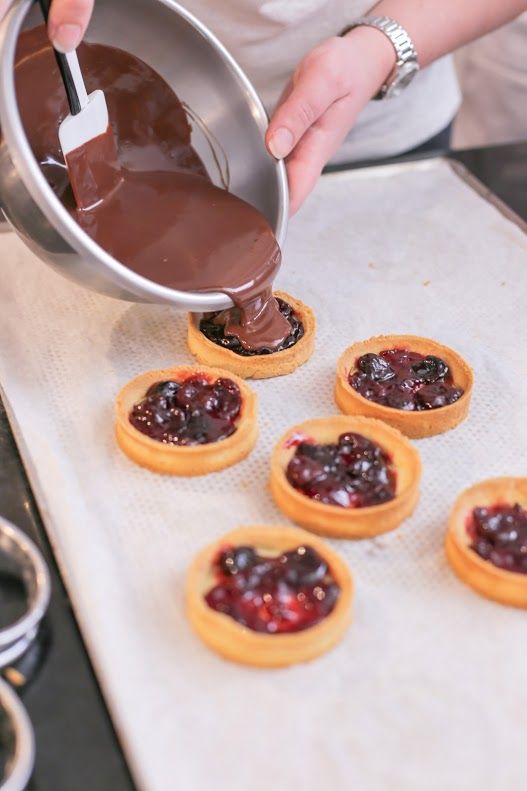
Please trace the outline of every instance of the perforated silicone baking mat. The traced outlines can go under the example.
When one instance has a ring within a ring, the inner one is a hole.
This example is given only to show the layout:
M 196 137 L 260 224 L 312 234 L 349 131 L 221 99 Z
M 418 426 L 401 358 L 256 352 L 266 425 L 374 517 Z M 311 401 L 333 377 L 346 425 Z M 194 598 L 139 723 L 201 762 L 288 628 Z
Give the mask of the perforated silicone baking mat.
M 359 789 L 363 791 L 472 791 L 476 788 L 516 790 L 525 786 L 525 743 L 527 615 L 481 599 L 456 579 L 444 559 L 442 541 L 449 509 L 459 490 L 486 476 L 527 473 L 527 365 L 526 361 L 527 243 L 523 231 L 459 178 L 444 161 L 357 171 L 324 177 L 300 215 L 291 224 L 280 286 L 312 305 L 320 322 L 316 351 L 310 362 L 291 376 L 253 384 L 259 398 L 261 437 L 253 455 L 234 468 L 208 477 L 188 480 L 164 478 L 136 467 L 117 450 L 113 436 L 113 399 L 120 386 L 141 371 L 191 361 L 185 347 L 185 318 L 166 307 L 122 303 L 90 293 L 62 279 L 34 258 L 12 234 L 0 238 L 2 267 L 0 380 L 12 410 L 22 452 L 106 699 L 139 786 L 150 791 L 181 789 Z M 333 543 L 348 561 L 356 580 L 354 623 L 336 650 L 312 663 L 277 671 L 247 669 L 221 660 L 201 644 L 185 619 L 182 594 L 185 569 L 198 549 L 235 525 L 281 521 L 266 489 L 270 451 L 281 433 L 294 422 L 335 412 L 332 393 L 336 360 L 347 344 L 374 334 L 402 332 L 429 336 L 456 348 L 475 368 L 476 383 L 470 419 L 450 434 L 417 442 L 424 461 L 422 497 L 415 515 L 395 532 L 373 541 Z

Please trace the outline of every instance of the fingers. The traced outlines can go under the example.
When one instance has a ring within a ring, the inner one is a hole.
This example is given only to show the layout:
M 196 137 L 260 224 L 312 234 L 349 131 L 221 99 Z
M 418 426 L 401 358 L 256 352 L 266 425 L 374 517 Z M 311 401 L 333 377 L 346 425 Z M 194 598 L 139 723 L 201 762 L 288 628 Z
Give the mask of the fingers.
M 342 43 L 339 39 L 330 39 L 311 52 L 302 62 L 293 79 L 292 83 L 283 95 L 270 123 L 266 136 L 267 147 L 272 155 L 278 159 L 285 158 L 294 148 L 306 132 L 325 112 L 333 103 L 346 95 L 348 89 L 347 82 L 343 77 L 345 71 L 342 67 L 341 57 Z
M 1 21 L 7 12 L 11 5 L 11 0 L 0 0 L 0 21 Z
M 379 89 L 393 69 L 395 61 L 395 50 L 389 39 L 379 31 L 364 26 L 355 28 L 345 36 L 328 39 L 303 60 L 281 99 L 267 131 L 266 143 L 270 153 L 279 159 L 287 158 L 291 214 L 295 213 L 315 184 L 324 166 L 336 151 L 362 110 Z
M 48 27 L 49 37 L 54 47 L 61 52 L 70 52 L 80 44 L 90 19 L 93 8 L 93 0 L 53 0 L 49 14 Z
M 309 130 L 302 138 L 287 161 L 287 168 L 290 196 L 290 215 L 295 214 L 314 187 L 323 169 L 327 162 L 337 150 L 354 122 L 359 111 L 356 102 L 348 97 L 333 104 L 321 118 Z

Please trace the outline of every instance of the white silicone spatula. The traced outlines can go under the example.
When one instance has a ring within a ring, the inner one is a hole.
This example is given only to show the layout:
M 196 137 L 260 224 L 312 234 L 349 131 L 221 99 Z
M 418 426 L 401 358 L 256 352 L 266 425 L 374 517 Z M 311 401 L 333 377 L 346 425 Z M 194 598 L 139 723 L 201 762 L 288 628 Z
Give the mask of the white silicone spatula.
M 105 96 L 102 90 L 98 89 L 88 95 L 86 89 L 76 53 L 72 52 L 63 56 L 68 64 L 78 101 L 74 106 L 70 103 L 70 113 L 60 124 L 58 133 L 62 151 L 64 156 L 86 144 L 91 140 L 102 135 L 107 131 L 109 122 L 108 111 Z
M 107 105 L 103 91 L 97 89 L 88 95 L 85 86 L 76 52 L 64 54 L 54 50 L 55 55 L 64 84 L 71 113 L 61 123 L 59 129 L 59 139 L 64 157 L 107 131 L 109 121 Z M 50 0 L 38 0 L 46 22 L 49 14 Z

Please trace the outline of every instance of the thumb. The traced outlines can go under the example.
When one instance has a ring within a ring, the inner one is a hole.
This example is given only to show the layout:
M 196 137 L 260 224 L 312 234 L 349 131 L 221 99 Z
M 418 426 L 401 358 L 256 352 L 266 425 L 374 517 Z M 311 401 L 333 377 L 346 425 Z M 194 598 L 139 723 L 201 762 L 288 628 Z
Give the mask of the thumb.
M 329 40 L 321 45 L 304 59 L 297 70 L 292 82 L 282 96 L 279 104 L 270 122 L 266 136 L 266 143 L 269 151 L 277 160 L 288 156 L 304 135 L 319 119 L 333 103 L 343 97 L 348 91 L 341 77 L 339 41 Z
M 81 42 L 89 22 L 93 8 L 93 0 L 53 0 L 49 14 L 48 31 L 51 42 L 58 51 L 67 53 L 75 49 Z

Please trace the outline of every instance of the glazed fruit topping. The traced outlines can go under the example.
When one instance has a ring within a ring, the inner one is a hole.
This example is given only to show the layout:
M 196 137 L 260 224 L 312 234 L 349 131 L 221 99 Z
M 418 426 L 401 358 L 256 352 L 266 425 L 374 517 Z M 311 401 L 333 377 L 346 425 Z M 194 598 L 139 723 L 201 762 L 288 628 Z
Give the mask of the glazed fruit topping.
M 467 528 L 472 541 L 471 548 L 482 558 L 490 562 L 499 568 L 509 571 L 527 574 L 527 512 L 519 504 L 511 505 L 498 504 L 493 506 L 480 507 L 474 508 L 468 520 Z
M 322 503 L 347 508 L 357 508 L 381 504 L 394 498 L 396 490 L 396 473 L 388 454 L 377 445 L 360 434 L 346 433 L 339 436 L 337 444 L 316 444 L 305 442 L 298 445 L 286 469 L 287 480 L 296 489 L 307 496 Z
M 323 620 L 334 608 L 340 591 L 325 560 L 310 546 L 302 546 L 275 557 L 260 554 L 251 545 L 221 548 L 214 562 L 212 569 L 217 582 L 206 595 L 205 600 L 212 609 L 230 616 L 236 621 L 254 631 L 272 634 L 297 632 L 313 626 Z
M 277 348 L 262 348 L 254 350 L 244 348 L 237 337 L 232 335 L 225 335 L 223 324 L 214 322 L 220 314 L 219 312 L 207 314 L 200 320 L 200 329 L 207 339 L 220 346 L 230 350 L 241 356 L 266 355 L 287 349 L 295 345 L 304 336 L 304 328 L 302 323 L 295 315 L 291 306 L 280 298 L 276 298 L 280 312 L 287 320 L 291 326 L 291 332 Z
M 241 410 L 241 393 L 236 383 L 226 378 L 220 378 L 212 382 L 201 376 L 192 375 L 181 382 L 171 381 L 156 382 L 150 387 L 141 401 L 134 405 L 129 417 L 131 423 L 135 428 L 151 438 L 163 443 L 177 445 L 198 445 L 212 443 L 226 438 L 236 431 L 236 422 Z
M 349 384 L 362 396 L 379 404 L 406 411 L 420 411 L 440 408 L 456 402 L 463 394 L 463 389 L 454 386 L 449 368 L 445 361 L 433 355 L 424 355 L 404 349 L 388 349 L 377 354 L 371 353 L 360 356 L 356 362 L 357 370 L 349 375 Z

